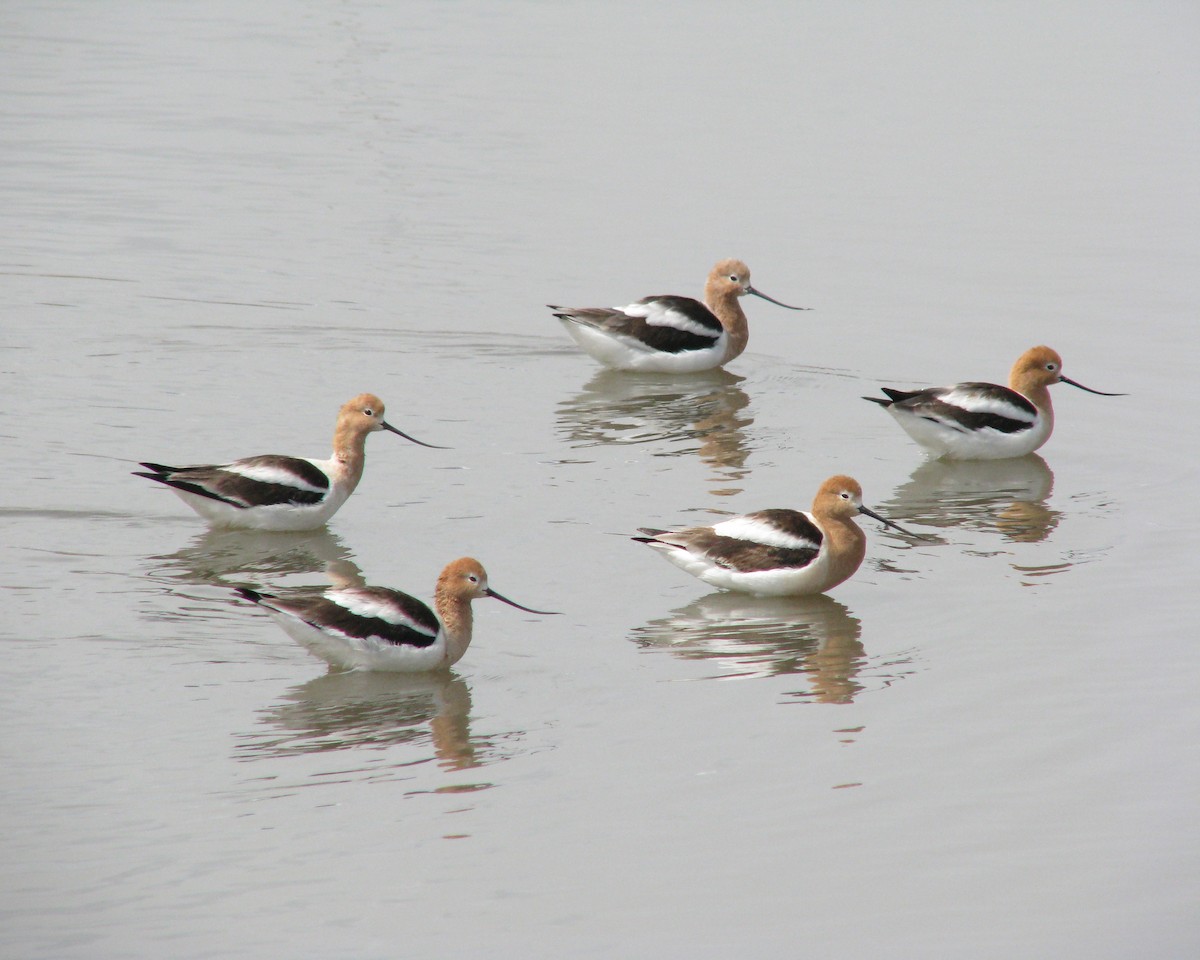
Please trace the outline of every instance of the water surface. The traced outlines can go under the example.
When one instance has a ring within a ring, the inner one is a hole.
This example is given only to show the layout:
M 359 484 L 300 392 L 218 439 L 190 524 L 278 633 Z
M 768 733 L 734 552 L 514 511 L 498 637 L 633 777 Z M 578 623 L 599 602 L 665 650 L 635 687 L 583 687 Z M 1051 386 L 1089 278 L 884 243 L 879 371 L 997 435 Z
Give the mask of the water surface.
M 1195 418 L 1170 415 L 1193 391 L 1200 210 L 1200 17 L 1189 4 L 725 6 L 434 3 L 86 4 L 10 4 L 4 21 L 0 292 L 7 492 L 0 505 L 3 953 L 23 957 L 759 956 L 1184 957 L 1198 950 L 1196 644 Z M 429 598 L 440 567 L 468 552 L 485 562 L 497 590 L 559 618 L 477 603 L 477 643 L 447 677 L 333 675 L 230 589 L 324 583 L 332 568 Z M 857 576 L 825 597 L 770 602 L 712 593 L 628 538 L 638 527 L 696 523 L 766 506 L 806 507 L 823 478 L 844 471 L 862 481 L 868 504 L 929 538 L 914 542 L 865 519 L 869 554 Z M 363 486 L 323 532 L 273 536 L 209 532 L 174 496 L 128 475 L 138 460 L 201 461 L 270 451 L 325 457 L 337 406 L 363 389 L 385 398 L 390 422 L 445 451 L 372 436 Z M 811 314 L 750 302 L 751 349 L 726 371 L 685 378 L 613 375 L 580 356 L 543 304 L 620 304 L 650 293 L 698 293 L 711 262 L 732 255 L 750 262 L 757 286 Z M 1057 432 L 1036 456 L 990 464 L 930 463 L 864 395 L 892 386 L 1003 378 L 1018 353 L 1041 341 L 1060 349 L 1069 375 L 1121 399 L 1056 388 Z

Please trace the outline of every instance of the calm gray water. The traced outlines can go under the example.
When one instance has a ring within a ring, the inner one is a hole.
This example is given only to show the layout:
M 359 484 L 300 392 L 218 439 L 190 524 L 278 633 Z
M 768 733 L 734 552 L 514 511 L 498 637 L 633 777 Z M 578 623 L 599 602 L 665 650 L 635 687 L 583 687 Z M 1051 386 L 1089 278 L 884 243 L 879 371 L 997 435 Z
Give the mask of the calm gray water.
M 7 484 L 0 504 L 2 875 L 0 953 L 10 958 L 183 957 L 1193 957 L 1200 948 L 1196 455 L 1200 430 L 1190 414 L 1200 302 L 1200 15 L 1192 3 L 845 4 L 439 3 L 17 3 L 1 14 L 0 332 Z M 477 603 L 477 642 L 447 678 L 332 674 L 228 588 L 323 583 L 330 563 L 428 599 L 441 566 L 466 552 L 484 561 L 496 589 L 555 618 Z M 803 506 L 833 472 L 856 475 L 871 506 L 932 537 L 918 546 L 871 523 L 864 568 L 830 596 L 780 602 L 714 594 L 626 538 L 638 526 L 688 523 L 767 506 Z M 169 493 L 128 475 L 137 460 L 200 461 L 264 452 L 326 456 L 336 407 L 363 389 L 384 397 L 391 422 L 446 451 L 371 437 L 365 482 L 325 531 L 294 535 L 212 534 Z M 680 379 L 603 373 L 578 352 L 542 305 L 622 303 L 653 292 L 698 293 L 713 261 L 743 257 L 762 291 L 815 309 L 798 315 L 752 300 L 750 350 L 725 372 Z M 1059 428 L 1038 457 L 988 464 L 931 464 L 882 412 L 858 398 L 879 386 L 1003 379 L 1017 354 L 1041 341 L 1060 349 L 1069 375 L 1118 399 L 1055 388 Z

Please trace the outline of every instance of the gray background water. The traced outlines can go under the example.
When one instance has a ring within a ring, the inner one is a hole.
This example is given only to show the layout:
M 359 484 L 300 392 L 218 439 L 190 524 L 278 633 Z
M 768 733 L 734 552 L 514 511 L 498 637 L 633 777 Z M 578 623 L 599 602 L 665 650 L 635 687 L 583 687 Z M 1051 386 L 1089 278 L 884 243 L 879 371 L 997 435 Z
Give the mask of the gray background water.
M 1200 299 L 1200 14 L 1193 3 L 820 4 L 464 3 L 66 3 L 9 2 L 0 16 L 3 438 L 0 952 L 9 957 L 488 956 L 1187 957 L 1200 948 L 1198 852 L 1195 331 Z M 480 557 L 501 592 L 566 616 L 540 619 L 481 602 L 476 643 L 449 678 L 332 675 L 227 587 L 319 583 L 332 560 L 428 599 L 441 565 L 466 552 Z M 624 537 L 638 526 L 710 521 L 722 512 L 807 504 L 821 479 L 852 472 L 877 510 L 937 538 L 917 546 L 870 523 L 867 563 L 830 597 L 781 603 L 713 594 Z M 211 533 L 173 496 L 127 474 L 140 458 L 183 463 L 272 451 L 325 457 L 337 405 L 363 389 L 385 397 L 390 421 L 446 452 L 373 436 L 363 485 L 325 532 L 281 537 Z M 678 379 L 604 374 L 578 352 L 542 304 L 609 304 L 659 292 L 697 293 L 713 260 L 743 257 L 763 291 L 816 309 L 795 315 L 751 299 L 751 349 L 724 374 Z M 1119 399 L 1055 388 L 1059 427 L 1040 457 L 995 464 L 931 465 L 886 415 L 858 398 L 882 385 L 1002 378 L 1019 352 L 1043 341 L 1062 351 L 1068 374 Z

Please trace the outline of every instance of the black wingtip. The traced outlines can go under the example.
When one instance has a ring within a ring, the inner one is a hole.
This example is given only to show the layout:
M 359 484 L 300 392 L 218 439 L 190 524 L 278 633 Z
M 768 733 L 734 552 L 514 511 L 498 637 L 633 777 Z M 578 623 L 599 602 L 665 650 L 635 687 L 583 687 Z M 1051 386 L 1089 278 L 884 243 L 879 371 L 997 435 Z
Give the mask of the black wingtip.
M 251 589 L 239 587 L 234 589 L 234 593 L 241 598 L 253 603 L 258 604 L 264 599 L 264 595 Z
M 136 471 L 132 475 L 148 478 L 171 488 L 223 503 L 239 509 L 246 509 L 247 505 L 223 496 L 197 483 L 177 479 L 169 475 L 151 473 Z
M 890 406 L 894 400 L 876 397 L 863 396 L 862 399 L 878 404 L 886 408 Z

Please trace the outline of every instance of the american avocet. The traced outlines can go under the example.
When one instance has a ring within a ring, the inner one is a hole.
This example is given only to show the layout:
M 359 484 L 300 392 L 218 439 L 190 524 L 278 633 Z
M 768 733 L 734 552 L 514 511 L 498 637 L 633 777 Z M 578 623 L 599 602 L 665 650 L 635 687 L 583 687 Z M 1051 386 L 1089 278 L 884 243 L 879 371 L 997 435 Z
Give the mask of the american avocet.
M 806 310 L 811 308 L 789 306 L 764 294 L 751 285 L 749 268 L 740 260 L 728 259 L 718 262 L 709 273 L 705 287 L 705 304 L 688 297 L 668 295 L 646 297 L 630 305 L 616 308 L 567 308 L 549 305 L 582 349 L 603 364 L 620 369 L 651 372 L 690 373 L 720 366 L 741 355 L 748 343 L 748 323 L 738 298 L 749 293 L 790 310 Z
M 178 467 L 142 462 L 149 472 L 135 471 L 134 475 L 148 478 L 171 487 L 182 500 L 214 526 L 279 531 L 312 530 L 322 525 L 339 509 L 359 484 L 364 470 L 366 435 L 385 429 L 421 446 L 433 447 L 411 437 L 384 421 L 384 403 L 376 396 L 364 392 L 341 406 L 336 424 L 331 459 L 321 460 L 274 455 L 253 456 L 223 464 Z
M 1043 446 L 1054 429 L 1054 414 L 1048 387 L 1061 381 L 1096 395 L 1123 396 L 1095 390 L 1063 376 L 1061 355 L 1047 346 L 1036 346 L 1022 354 L 1011 369 L 1008 387 L 984 382 L 967 382 L 915 391 L 881 388 L 888 398 L 863 397 L 886 408 L 912 438 L 938 456 L 965 460 L 998 459 L 1023 456 Z
M 909 533 L 861 504 L 862 488 L 852 477 L 837 475 L 826 480 L 816 494 L 810 513 L 786 509 L 768 509 L 724 520 L 712 526 L 696 527 L 674 532 L 640 527 L 645 536 L 632 538 L 651 546 L 679 568 L 715 587 L 760 595 L 793 596 L 821 593 L 845 581 L 858 569 L 865 555 L 866 536 L 852 519 L 861 512 L 905 534 Z
M 445 566 L 438 579 L 433 599 L 437 615 L 422 602 L 398 590 L 336 582 L 332 587 L 298 592 L 288 598 L 239 587 L 236 594 L 264 608 L 290 636 L 320 658 L 339 668 L 407 672 L 423 672 L 449 667 L 461 659 L 471 642 L 473 621 L 471 601 L 489 596 L 526 612 L 549 616 L 557 612 L 534 610 L 507 599 L 489 587 L 486 572 L 477 560 L 465 556 Z

